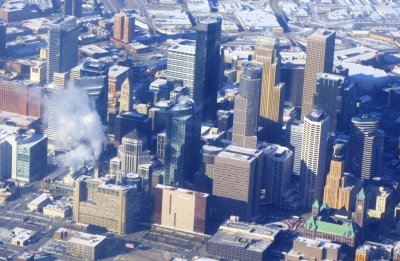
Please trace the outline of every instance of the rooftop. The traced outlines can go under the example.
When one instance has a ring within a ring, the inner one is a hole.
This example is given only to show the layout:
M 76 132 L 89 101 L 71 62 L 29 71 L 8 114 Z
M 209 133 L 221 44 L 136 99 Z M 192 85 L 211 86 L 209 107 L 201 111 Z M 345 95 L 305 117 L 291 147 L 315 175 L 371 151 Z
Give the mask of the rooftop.
M 209 197 L 209 194 L 205 193 L 197 192 L 198 191 L 189 190 L 181 188 L 175 187 L 170 186 L 161 184 L 158 184 L 154 187 L 165 190 L 169 190 L 180 193 L 185 194 L 193 194 L 197 196 L 204 197 L 204 198 Z
M 30 202 L 29 205 L 36 205 L 36 206 L 40 204 L 49 199 L 49 194 L 45 193 L 43 193 L 37 197 Z
M 314 32 L 314 33 L 310 35 L 310 37 L 315 38 L 321 38 L 321 37 L 325 39 L 326 39 L 332 36 L 333 35 L 335 35 L 335 32 L 333 31 L 327 30 L 320 28 L 318 29 Z
M 126 73 L 129 69 L 129 67 L 121 66 L 117 65 L 113 65 L 113 66 L 109 68 L 108 76 L 111 77 L 117 77 L 121 75 L 122 74 Z
M 169 52 L 177 52 L 187 54 L 194 55 L 196 47 L 192 45 L 187 45 L 177 44 L 169 49 Z
M 268 144 L 266 148 L 264 150 L 265 155 L 274 160 L 277 161 L 285 162 L 285 161 L 293 156 L 293 152 L 287 148 L 276 144 Z
M 74 232 L 74 235 L 67 241 L 70 243 L 82 245 L 90 247 L 95 247 L 105 240 L 106 240 L 106 236 L 92 234 L 81 232 Z
M 303 243 L 309 246 L 315 247 L 323 249 L 338 249 L 342 246 L 339 244 L 338 244 L 328 241 L 317 239 L 312 239 L 300 236 L 295 239 L 296 243 L 297 242 Z

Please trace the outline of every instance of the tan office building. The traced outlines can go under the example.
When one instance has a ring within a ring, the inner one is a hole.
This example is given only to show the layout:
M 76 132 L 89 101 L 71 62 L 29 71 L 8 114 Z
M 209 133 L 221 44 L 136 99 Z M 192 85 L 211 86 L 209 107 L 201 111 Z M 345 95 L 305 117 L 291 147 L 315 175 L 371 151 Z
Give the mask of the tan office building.
M 106 179 L 92 178 L 83 176 L 74 181 L 73 202 L 73 221 L 80 222 L 106 228 L 107 229 L 118 234 L 125 234 L 129 228 L 132 216 L 130 212 L 131 209 L 129 204 L 133 195 L 134 191 L 133 187 L 122 186 L 111 184 Z
M 253 216 L 257 215 L 259 208 L 259 204 L 261 185 L 261 180 L 263 168 L 263 151 L 259 150 L 240 147 L 231 145 L 226 148 L 215 157 L 214 164 L 208 168 L 207 176 L 212 177 L 212 209 L 215 211 L 217 218 L 225 219 L 232 215 L 238 216 L 243 220 L 250 221 Z
M 263 67 L 261 92 L 260 111 L 260 123 L 266 130 L 266 136 L 267 140 L 274 140 L 274 139 L 281 129 L 280 123 L 281 124 L 283 115 L 284 95 L 284 83 L 279 83 L 280 67 L 281 61 L 277 49 L 279 43 L 275 38 L 259 37 L 257 40 L 255 51 L 255 60 L 262 63 Z
M 334 144 L 334 152 L 330 167 L 330 171 L 327 177 L 326 184 L 324 190 L 324 197 L 323 201 L 328 207 L 336 209 L 340 209 L 344 207 L 348 211 L 353 211 L 355 206 L 356 198 L 357 193 L 359 192 L 363 184 L 362 180 L 358 179 L 351 179 L 347 176 L 344 175 L 344 144 Z
M 313 107 L 313 98 L 316 91 L 317 75 L 319 73 L 331 73 L 333 68 L 334 55 L 335 45 L 335 38 L 336 34 L 334 31 L 330 31 L 322 29 L 319 29 L 308 37 L 307 42 L 306 62 L 305 69 L 303 92 L 302 108 L 302 112 L 301 119 L 311 111 Z
M 153 216 L 153 222 L 167 228 L 175 229 L 187 232 L 204 234 L 206 229 L 207 211 L 208 194 L 164 185 L 158 184 L 151 190 L 155 198 L 155 208 Z
M 132 110 L 133 104 L 133 87 L 131 78 L 129 72 L 128 75 L 124 81 L 121 86 L 120 106 L 119 111 L 121 112 L 128 112 Z
M 122 12 L 120 12 L 114 16 L 114 38 L 121 41 L 128 43 L 133 41 L 135 26 L 135 17 Z

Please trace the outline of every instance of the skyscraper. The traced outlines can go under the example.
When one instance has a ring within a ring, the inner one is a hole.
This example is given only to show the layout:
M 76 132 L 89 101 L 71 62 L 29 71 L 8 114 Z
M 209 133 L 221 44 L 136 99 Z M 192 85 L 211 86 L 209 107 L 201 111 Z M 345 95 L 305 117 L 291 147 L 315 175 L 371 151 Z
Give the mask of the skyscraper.
M 278 41 L 274 38 L 267 38 L 258 38 L 257 41 L 255 51 L 255 60 L 262 63 L 263 69 L 261 91 L 260 114 L 260 123 L 266 130 L 266 140 L 271 141 L 276 140 L 280 133 L 283 114 L 284 96 L 284 83 L 279 83 L 280 71 L 280 57 L 278 53 Z
M 150 162 L 150 157 L 148 147 L 148 141 L 147 137 L 140 132 L 141 131 L 135 129 L 126 135 L 122 139 L 122 143 L 118 149 L 118 157 L 121 163 L 121 169 L 123 173 L 138 173 L 139 165 Z
M 48 34 L 48 46 L 47 53 L 48 57 L 47 66 L 47 82 L 52 84 L 53 80 L 53 75 L 55 72 L 59 73 L 63 73 L 68 71 L 72 68 L 76 66 L 78 62 L 78 43 L 79 29 L 77 26 L 76 18 L 72 16 L 67 16 L 54 21 L 50 26 Z
M 128 72 L 128 74 L 126 78 L 122 84 L 121 87 L 120 106 L 119 111 L 120 109 L 120 113 L 124 111 L 131 111 L 133 108 L 133 87 L 131 73 Z
M 209 168 L 207 176 L 212 177 L 212 204 L 218 219 L 225 219 L 232 215 L 239 216 L 241 220 L 250 221 L 252 217 L 258 214 L 263 166 L 263 152 L 260 150 L 240 147 L 231 145 L 226 148 L 215 157 L 213 167 Z
M 113 37 L 118 40 L 123 41 L 127 43 L 133 41 L 134 34 L 135 28 L 135 17 L 126 13 L 122 12 L 120 12 L 114 16 L 114 32 Z
M 318 73 L 331 73 L 333 68 L 334 55 L 335 45 L 335 32 L 322 29 L 319 29 L 307 38 L 307 47 L 306 60 L 304 80 L 302 104 L 302 119 L 306 115 L 312 110 L 314 93 L 316 92 L 316 78 Z
M 64 16 L 74 16 L 78 18 L 82 16 L 82 0 L 64 0 L 64 8 L 63 13 L 64 11 Z
M 314 95 L 313 108 L 319 110 L 324 111 L 329 117 L 329 123 L 328 132 L 336 132 L 344 129 L 345 120 L 344 117 L 346 107 L 345 100 L 346 79 L 344 76 L 324 73 L 319 73 L 321 74 L 317 74 L 317 80 L 316 91 Z
M 198 118 L 199 114 L 192 102 L 188 100 L 182 100 L 168 111 L 167 125 L 166 130 L 165 153 L 164 184 L 167 185 L 178 185 L 182 184 L 184 180 L 191 180 L 197 167 L 200 135 L 200 126 L 201 120 Z
M 258 125 L 259 111 L 261 87 L 262 68 L 262 64 L 257 62 L 247 62 L 243 64 L 244 71 L 241 76 L 239 92 L 235 99 L 232 144 L 237 146 L 255 149 L 257 146 L 257 137 Z
M 313 110 L 304 117 L 304 133 L 302 141 L 301 161 L 300 178 L 300 187 L 303 193 L 304 199 L 304 207 L 310 208 L 316 199 L 321 202 L 323 198 L 323 192 L 326 174 L 326 164 L 328 136 L 328 122 L 329 118 L 325 113 Z
M 267 198 L 268 202 L 273 203 L 278 208 L 284 206 L 284 199 L 283 195 L 289 188 L 291 176 L 293 168 L 293 152 L 287 148 L 277 145 L 273 144 L 268 146 L 264 150 L 264 166 L 265 184 L 262 186 L 266 188 Z
M 356 199 L 356 195 L 362 187 L 362 181 L 358 179 L 355 181 L 344 175 L 344 145 L 339 143 L 334 145 L 334 149 L 333 156 L 331 161 L 330 170 L 326 180 L 324 191 L 324 196 L 323 203 L 329 207 L 335 209 L 340 209 L 344 208 L 348 211 L 353 211 L 355 206 Z
M 380 171 L 383 152 L 384 140 L 384 132 L 378 129 L 379 127 L 379 119 L 369 113 L 364 115 L 357 115 L 352 118 L 352 121 L 350 137 L 350 147 L 351 169 L 353 174 L 366 180 L 372 179 L 375 176 L 380 176 Z
M 172 47 L 168 49 L 167 75 L 167 80 L 172 81 L 179 80 L 183 80 L 183 86 L 189 87 L 189 93 L 191 98 L 195 100 L 199 100 L 199 97 L 194 97 L 194 89 L 195 65 L 196 49 L 195 45 L 184 45 L 180 44 Z
M 7 24 L 4 22 L 0 21 L 0 56 L 5 54 L 6 46 L 6 34 Z
M 300 175 L 301 163 L 301 162 L 302 140 L 304 132 L 304 126 L 303 122 L 298 121 L 294 121 L 288 125 L 288 132 L 290 148 L 293 152 L 294 156 L 293 170 L 293 174 L 298 176 Z
M 220 64 L 220 50 L 221 32 L 222 18 L 219 16 L 213 16 L 209 15 L 205 16 L 199 16 L 196 27 L 196 47 L 195 70 L 193 93 L 194 104 L 202 106 L 203 119 L 211 119 L 216 117 L 217 105 L 217 93 L 219 88 Z

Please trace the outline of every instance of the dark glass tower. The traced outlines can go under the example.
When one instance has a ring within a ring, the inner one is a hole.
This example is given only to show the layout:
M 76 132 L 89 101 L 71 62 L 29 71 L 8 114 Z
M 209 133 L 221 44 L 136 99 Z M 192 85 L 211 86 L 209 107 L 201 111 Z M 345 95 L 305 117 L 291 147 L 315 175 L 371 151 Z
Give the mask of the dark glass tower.
M 82 0 L 64 0 L 64 15 L 66 16 L 70 15 L 73 16 L 78 17 L 78 18 L 82 16 Z
M 6 32 L 7 26 L 5 22 L 0 21 L 0 56 L 3 55 L 4 55 L 6 48 Z
M 195 104 L 203 107 L 203 119 L 212 119 L 216 117 L 217 105 L 217 94 L 220 82 L 220 70 L 219 72 L 220 64 L 220 52 L 221 30 L 222 18 L 218 16 L 213 16 L 209 15 L 198 18 L 196 29 L 197 30 L 196 43 L 195 72 L 193 95 L 193 99 Z

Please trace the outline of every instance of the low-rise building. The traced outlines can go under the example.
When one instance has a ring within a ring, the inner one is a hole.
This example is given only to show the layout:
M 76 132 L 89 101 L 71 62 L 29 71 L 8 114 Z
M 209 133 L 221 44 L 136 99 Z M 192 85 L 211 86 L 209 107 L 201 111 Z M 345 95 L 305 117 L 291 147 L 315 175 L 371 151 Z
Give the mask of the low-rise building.
M 27 207 L 30 212 L 42 212 L 44 207 L 48 204 L 51 203 L 50 195 L 46 193 L 42 193 L 42 194 L 35 198 L 35 199 L 28 203 Z
M 11 232 L 12 239 L 11 240 L 11 244 L 18 246 L 25 246 L 32 242 L 36 235 L 36 232 L 32 230 L 16 227 Z
M 106 236 L 75 231 L 64 228 L 59 228 L 54 234 L 54 240 L 66 241 L 67 245 L 66 251 L 68 256 L 77 257 L 84 260 L 97 260 L 101 258 L 105 250 Z
M 341 260 L 341 245 L 328 241 L 317 239 L 311 239 L 300 236 L 295 239 L 293 243 L 293 247 L 285 256 L 285 261 L 291 261 L 308 260 L 321 261 L 325 260 L 336 261 Z
M 304 235 L 310 238 L 319 238 L 324 239 L 331 240 L 345 244 L 351 247 L 355 247 L 356 243 L 358 231 L 356 226 L 353 221 L 341 223 L 342 224 L 319 220 L 311 216 L 304 225 Z
M 355 261 L 360 261 L 387 260 L 391 260 L 393 252 L 393 245 L 379 243 L 370 241 L 366 241 L 365 243 L 357 248 L 356 253 Z
M 46 216 L 53 218 L 64 218 L 69 216 L 73 213 L 72 212 L 71 206 L 62 202 L 55 202 L 57 203 L 46 205 L 43 209 L 43 214 Z
M 218 232 L 211 237 L 207 242 L 206 249 L 207 253 L 211 254 L 218 258 L 230 260 L 257 261 L 267 260 L 269 256 L 271 248 L 281 232 L 281 230 L 275 227 L 266 225 L 255 225 L 248 223 L 239 221 L 237 217 L 232 216 L 230 219 L 225 221 L 219 228 Z

